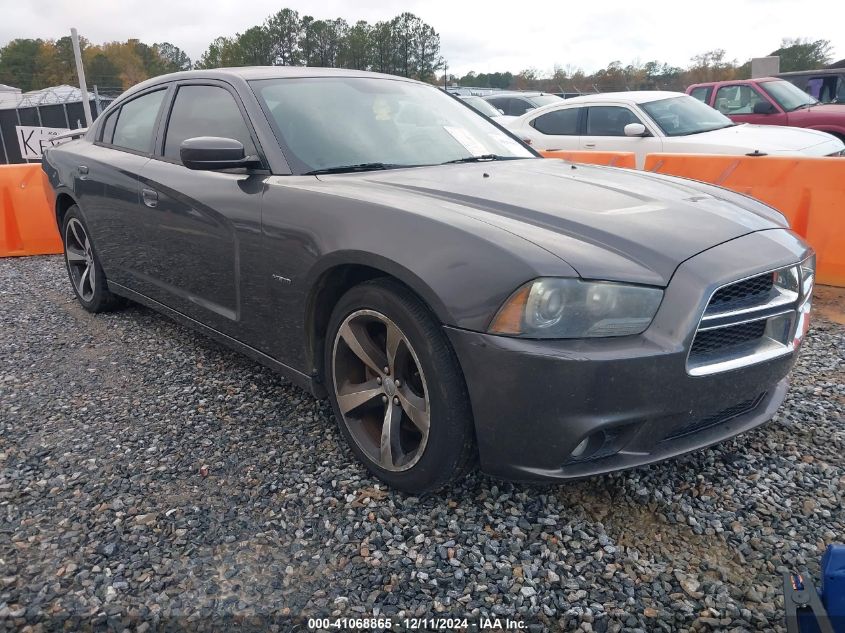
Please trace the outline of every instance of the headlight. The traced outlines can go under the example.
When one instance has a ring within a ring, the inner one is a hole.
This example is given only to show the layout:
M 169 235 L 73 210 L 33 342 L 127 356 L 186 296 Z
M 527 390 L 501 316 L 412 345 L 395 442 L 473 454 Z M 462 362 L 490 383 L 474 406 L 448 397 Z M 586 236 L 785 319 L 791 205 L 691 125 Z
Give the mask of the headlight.
M 623 336 L 641 333 L 650 325 L 664 295 L 662 289 L 611 282 L 587 282 L 576 279 L 541 278 L 525 284 L 509 297 L 495 316 L 489 328 L 489 333 L 532 338 L 570 338 Z

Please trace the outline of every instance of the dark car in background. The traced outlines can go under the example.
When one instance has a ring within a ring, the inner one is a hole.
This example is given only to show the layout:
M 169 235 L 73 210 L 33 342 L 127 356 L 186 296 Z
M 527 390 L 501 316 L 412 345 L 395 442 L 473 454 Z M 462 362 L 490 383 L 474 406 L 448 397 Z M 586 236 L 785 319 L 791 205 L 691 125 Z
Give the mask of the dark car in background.
M 823 103 L 786 80 L 770 77 L 766 78 L 702 83 L 689 86 L 686 93 L 704 102 L 738 123 L 746 123 L 800 127 L 827 132 L 845 141 L 845 104 Z
M 479 114 L 432 85 L 366 72 L 293 67 L 184 71 L 147 80 L 124 93 L 80 138 L 47 150 L 42 167 L 52 187 L 71 286 L 83 308 L 94 313 L 116 308 L 127 298 L 152 307 L 267 365 L 317 396 L 329 396 L 343 437 L 369 471 L 398 489 L 421 493 L 453 481 L 477 460 L 492 475 L 521 480 L 560 480 L 637 466 L 713 444 L 768 421 L 785 397 L 791 368 L 808 326 L 815 257 L 776 211 L 747 197 L 693 181 L 545 159 Z
M 490 103 L 479 96 L 469 95 L 471 96 L 459 96 L 459 98 L 478 112 L 490 118 L 497 118 L 505 116 L 502 111 L 498 109 Z
M 788 81 L 822 103 L 845 103 L 845 68 L 825 69 L 809 71 L 800 71 L 781 73 L 776 76 Z
M 551 93 L 535 92 L 499 92 L 481 97 L 506 115 L 515 117 L 520 116 L 533 109 L 560 101 L 561 97 Z

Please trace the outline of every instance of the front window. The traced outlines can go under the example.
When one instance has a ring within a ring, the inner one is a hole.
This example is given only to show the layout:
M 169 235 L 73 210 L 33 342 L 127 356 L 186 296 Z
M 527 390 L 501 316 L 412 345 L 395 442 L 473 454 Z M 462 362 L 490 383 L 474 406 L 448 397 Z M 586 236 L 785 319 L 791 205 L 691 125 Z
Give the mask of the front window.
M 251 84 L 273 124 L 276 133 L 295 172 L 301 173 L 354 166 L 411 167 L 490 157 L 505 159 L 531 158 L 535 155 L 479 114 L 463 106 L 437 88 L 407 81 L 369 78 L 334 77 L 257 80 Z
M 627 107 L 613 106 L 593 106 L 588 109 L 586 132 L 586 136 L 625 136 L 625 126 L 632 123 L 642 123 Z
M 715 106 L 720 112 L 729 116 L 736 115 L 740 115 L 753 114 L 755 107 L 758 103 L 766 103 L 765 99 L 758 92 L 754 87 L 746 84 L 735 84 L 720 87 L 716 92 Z
M 254 155 L 256 151 L 250 133 L 234 98 L 226 89 L 217 86 L 197 85 L 187 85 L 179 88 L 170 116 L 165 139 L 164 156 L 176 161 L 181 161 L 180 148 L 183 141 L 191 138 L 207 136 L 214 136 L 236 139 L 244 145 L 246 155 Z
M 791 111 L 817 104 L 818 100 L 801 90 L 791 83 L 783 80 L 762 82 L 760 84 L 764 91 L 768 93 L 780 106 L 785 111 Z
M 710 131 L 735 125 L 732 121 L 717 111 L 693 97 L 685 95 L 643 103 L 640 106 L 654 121 L 661 130 L 668 136 L 682 136 Z

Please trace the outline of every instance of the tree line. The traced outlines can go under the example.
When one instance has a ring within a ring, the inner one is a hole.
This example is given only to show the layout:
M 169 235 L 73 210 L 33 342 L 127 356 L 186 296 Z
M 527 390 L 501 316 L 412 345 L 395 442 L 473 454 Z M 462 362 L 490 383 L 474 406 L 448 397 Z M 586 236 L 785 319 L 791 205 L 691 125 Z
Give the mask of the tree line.
M 370 70 L 428 81 L 436 81 L 436 71 L 443 63 L 440 53 L 440 36 L 432 27 L 411 13 L 405 12 L 392 19 L 371 24 L 363 20 L 350 24 L 342 18 L 324 20 L 283 8 L 263 22 L 235 35 L 217 37 L 195 63 L 178 47 L 169 43 L 146 44 L 136 39 L 95 45 L 80 37 L 80 43 L 88 84 L 106 92 L 120 92 L 145 79 L 166 73 L 194 68 L 202 69 L 226 66 L 268 65 L 303 65 Z M 71 38 L 67 36 L 57 40 L 15 39 L 0 49 L 0 83 L 20 88 L 24 91 L 58 85 L 77 83 Z
M 653 89 L 682 90 L 692 83 L 750 77 L 750 63 L 729 59 L 724 49 L 716 49 L 693 57 L 686 69 L 657 61 L 627 63 L 615 61 L 591 74 L 575 66 L 557 66 L 551 74 L 529 69 L 518 72 L 468 73 L 462 76 L 443 76 L 439 34 L 417 16 L 407 12 L 385 21 L 348 23 L 342 18 L 322 20 L 285 8 L 270 16 L 262 23 L 235 35 L 217 37 L 195 63 L 177 46 L 167 42 L 147 44 L 136 39 L 95 44 L 79 38 L 89 86 L 97 85 L 101 93 L 114 95 L 150 77 L 181 70 L 227 66 L 266 65 L 303 65 L 370 70 L 440 83 L 445 81 L 463 86 L 577 92 Z M 0 83 L 18 87 L 25 91 L 63 84 L 75 85 L 77 81 L 71 38 L 67 36 L 56 40 L 15 39 L 0 49 Z M 781 56 L 781 71 L 816 69 L 831 62 L 831 44 L 826 40 L 783 39 L 780 47 L 770 54 Z
M 510 72 L 476 73 L 472 71 L 460 77 L 450 76 L 447 81 L 463 86 L 505 89 L 538 90 L 553 92 L 603 92 L 633 90 L 652 90 L 656 89 L 682 91 L 689 85 L 702 82 L 749 78 L 751 73 L 751 61 L 741 63 L 734 59 L 728 59 L 725 49 L 716 49 L 693 56 L 688 67 L 682 68 L 658 61 L 636 62 L 625 65 L 615 60 L 592 74 L 573 66 L 557 66 L 551 74 L 543 75 L 535 69 L 526 69 L 514 75 Z M 832 58 L 830 40 L 787 39 L 782 40 L 780 47 L 768 54 L 780 56 L 780 72 L 819 69 L 830 63 Z
M 166 42 L 149 45 L 132 38 L 124 42 L 110 42 L 95 46 L 80 36 L 80 45 L 88 86 L 97 85 L 104 93 L 118 93 L 147 78 L 171 72 L 190 69 L 192 65 L 188 56 L 176 46 Z M 78 85 L 72 42 L 69 35 L 56 40 L 28 39 L 15 39 L 0 49 L 0 83 L 10 85 L 26 91 L 65 84 Z
M 370 70 L 428 81 L 436 80 L 435 72 L 443 63 L 440 53 L 440 36 L 434 29 L 412 13 L 405 12 L 392 19 L 371 24 L 362 20 L 350 24 L 342 18 L 323 20 L 285 8 L 270 16 L 262 23 L 230 37 L 219 37 L 212 42 L 196 64 L 196 68 L 211 68 L 225 66 L 264 65 L 302 65 Z

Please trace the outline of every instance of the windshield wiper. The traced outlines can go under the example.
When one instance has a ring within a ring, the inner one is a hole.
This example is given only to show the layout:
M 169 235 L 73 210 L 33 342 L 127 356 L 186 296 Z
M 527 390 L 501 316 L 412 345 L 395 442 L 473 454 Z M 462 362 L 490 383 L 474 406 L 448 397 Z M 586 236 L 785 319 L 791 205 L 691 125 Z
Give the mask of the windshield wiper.
M 495 154 L 484 154 L 482 155 L 474 156 L 446 161 L 442 163 L 443 165 L 450 164 L 469 163 L 503 160 L 510 160 L 522 158 L 518 156 L 503 156 Z
M 739 125 L 741 125 L 737 123 L 730 123 L 723 126 L 711 128 L 692 131 L 685 134 L 679 135 L 677 136 L 687 136 L 691 135 L 704 133 L 722 129 L 725 129 Z
M 310 175 L 329 174 L 342 173 L 359 172 L 392 169 L 396 168 L 409 167 L 410 165 L 393 164 L 378 162 L 372 162 L 370 163 L 362 163 L 358 164 L 337 166 L 312 170 L 304 173 L 303 175 Z
M 805 103 L 797 106 L 788 111 L 791 111 L 789 112 L 795 111 L 800 109 L 809 108 L 813 105 L 815 105 L 812 103 Z

